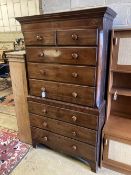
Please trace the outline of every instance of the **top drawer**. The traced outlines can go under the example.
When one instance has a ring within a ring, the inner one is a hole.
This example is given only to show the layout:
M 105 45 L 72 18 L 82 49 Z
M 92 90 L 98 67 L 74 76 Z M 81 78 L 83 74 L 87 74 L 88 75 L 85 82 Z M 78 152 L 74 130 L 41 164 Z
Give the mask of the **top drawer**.
M 25 43 L 27 45 L 57 45 L 55 44 L 60 45 L 74 45 L 78 46 L 83 45 L 88 46 L 86 45 L 92 46 L 96 46 L 98 43 L 98 30 L 96 29 L 73 29 L 69 30 L 66 30 L 50 31 L 46 31 L 40 30 L 42 31 L 36 31 L 26 32 L 24 33 Z
M 96 29 L 78 29 L 74 30 L 65 30 L 57 31 L 57 44 L 60 45 L 92 45 L 90 46 L 94 45 L 97 45 L 98 43 L 98 30 Z
M 25 32 L 24 34 L 25 44 L 28 45 L 55 45 L 56 41 L 56 32 L 54 31 L 40 31 L 42 32 L 38 31 L 35 31 L 31 32 Z

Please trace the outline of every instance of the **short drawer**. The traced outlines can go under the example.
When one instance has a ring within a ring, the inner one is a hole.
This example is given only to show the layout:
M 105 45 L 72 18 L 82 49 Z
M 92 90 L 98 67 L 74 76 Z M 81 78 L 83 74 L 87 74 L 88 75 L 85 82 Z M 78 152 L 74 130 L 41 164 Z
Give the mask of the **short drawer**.
M 84 105 L 85 106 L 94 106 L 95 104 L 95 89 L 94 87 L 84 86 L 68 84 L 63 83 L 53 82 L 49 81 L 41 80 L 30 79 L 29 82 L 29 91 L 30 95 L 35 96 L 42 97 L 44 98 L 57 100 L 71 103 Z
M 56 42 L 55 31 L 45 31 L 41 32 L 37 31 L 32 31 L 34 32 L 25 32 L 24 34 L 25 44 L 28 45 L 55 45 Z
M 27 61 L 45 63 L 60 63 L 65 64 L 82 65 L 96 66 L 97 60 L 97 48 L 93 47 L 84 47 L 80 48 L 74 47 L 66 47 L 62 48 L 58 47 L 52 48 L 54 47 L 27 47 L 26 49 Z
M 53 81 L 69 83 L 76 84 L 86 85 L 95 86 L 96 84 L 96 69 L 95 67 L 83 66 L 64 65 L 56 64 L 47 64 L 33 63 L 29 63 L 29 62 L 27 63 L 28 69 L 28 74 L 29 78 L 34 79 L 49 80 Z
M 97 142 L 97 131 L 93 130 L 78 126 L 64 122 L 57 120 L 41 116 L 33 114 L 30 113 L 30 120 L 31 126 L 32 126 L 43 129 L 59 134 L 65 136 L 78 140 L 82 142 L 84 142 L 95 146 Z
M 55 107 L 57 106 L 52 106 L 45 104 L 43 104 L 31 101 L 28 101 L 28 106 L 29 112 L 35 114 L 40 115 L 46 117 L 48 117 L 62 121 L 63 121 L 77 125 L 82 126 L 88 128 L 97 130 L 98 128 L 98 117 L 97 115 L 93 115 L 84 113 L 77 111 L 67 109 L 63 108 Z
M 37 143 L 41 143 L 55 150 L 57 150 L 70 155 L 82 158 L 85 158 L 87 160 L 96 161 L 96 147 L 89 145 L 85 143 L 80 142 L 73 139 L 68 138 L 57 134 L 55 134 L 51 132 L 44 130 L 33 127 L 31 128 L 33 141 Z
M 65 30 L 57 31 L 57 44 L 60 45 L 92 45 L 90 46 L 94 45 L 97 45 L 98 43 L 98 30 L 96 29 L 78 29 L 74 30 Z

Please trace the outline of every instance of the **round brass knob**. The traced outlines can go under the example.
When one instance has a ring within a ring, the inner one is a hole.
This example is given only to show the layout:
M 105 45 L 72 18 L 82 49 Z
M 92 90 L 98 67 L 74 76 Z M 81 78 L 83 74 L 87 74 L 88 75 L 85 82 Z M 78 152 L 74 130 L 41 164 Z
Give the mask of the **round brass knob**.
M 73 92 L 72 95 L 75 99 L 77 97 L 77 93 L 75 92 Z
M 43 122 L 43 126 L 46 127 L 47 127 L 47 122 Z
M 77 135 L 75 131 L 73 131 L 72 134 L 74 136 L 76 136 Z
M 41 89 L 41 91 L 45 92 L 43 91 L 47 90 L 43 87 Z
M 43 37 L 39 35 L 38 36 L 37 34 L 36 39 L 39 41 L 43 40 Z
M 72 34 L 72 39 L 74 40 L 78 40 L 78 35 L 76 34 Z
M 77 117 L 76 116 L 72 116 L 72 119 L 75 123 L 77 119 Z
M 44 142 L 45 141 L 49 140 L 48 139 L 47 136 L 43 137 Z
M 72 77 L 77 78 L 78 76 L 79 75 L 75 72 L 73 72 L 72 75 Z
M 48 112 L 46 111 L 48 110 L 44 109 L 43 108 L 42 113 L 46 114 Z
M 44 52 L 42 52 L 38 55 L 41 57 L 44 57 Z
M 72 53 L 72 58 L 74 59 L 78 59 L 79 55 L 76 53 Z
M 74 145 L 73 144 L 72 148 L 75 152 L 76 151 L 77 147 Z

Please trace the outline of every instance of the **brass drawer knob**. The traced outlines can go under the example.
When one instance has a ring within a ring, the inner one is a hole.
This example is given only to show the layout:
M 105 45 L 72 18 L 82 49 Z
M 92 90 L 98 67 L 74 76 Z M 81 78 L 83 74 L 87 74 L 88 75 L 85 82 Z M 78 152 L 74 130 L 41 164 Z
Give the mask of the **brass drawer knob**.
M 72 75 L 72 77 L 77 78 L 78 76 L 79 75 L 75 72 L 73 72 Z
M 46 127 L 47 127 L 47 122 L 43 122 L 43 126 Z
M 48 110 L 44 109 L 43 108 L 42 113 L 46 114 L 48 112 L 46 111 Z
M 76 136 L 77 135 L 75 131 L 73 131 L 72 134 L 74 136 Z
M 72 34 L 72 36 L 71 36 L 73 40 L 78 40 L 78 35 L 76 34 Z
M 76 151 L 77 149 L 77 148 L 74 144 L 72 147 L 73 151 Z
M 44 52 L 42 52 L 38 55 L 41 57 L 44 57 Z
M 44 86 L 43 88 L 42 86 L 41 91 L 45 92 L 45 90 L 46 90 Z
M 77 117 L 76 116 L 72 116 L 72 119 L 75 123 L 77 119 Z
M 79 55 L 76 53 L 72 53 L 72 58 L 74 59 L 78 59 Z
M 77 93 L 75 92 L 73 92 L 72 95 L 75 99 L 77 97 Z
M 44 141 L 48 141 L 48 140 L 47 136 L 46 136 L 42 138 Z
M 40 72 L 42 75 L 46 75 L 46 71 L 42 70 L 40 70 Z
M 36 39 L 39 41 L 43 40 L 43 37 L 39 35 L 38 36 L 37 34 Z

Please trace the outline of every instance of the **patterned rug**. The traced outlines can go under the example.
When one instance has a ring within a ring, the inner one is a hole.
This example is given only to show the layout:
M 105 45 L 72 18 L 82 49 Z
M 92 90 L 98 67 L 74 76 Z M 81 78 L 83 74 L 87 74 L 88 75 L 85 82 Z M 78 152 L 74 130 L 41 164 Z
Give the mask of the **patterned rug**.
M 11 94 L 4 96 L 0 96 L 0 106 L 3 105 L 10 106 L 14 106 L 15 105 L 14 102 L 14 97 L 12 93 Z
M 8 175 L 18 164 L 24 157 L 26 155 L 30 148 L 30 145 L 28 145 L 24 143 L 20 142 L 17 136 L 17 133 L 13 131 L 7 129 L 4 129 L 0 130 L 0 175 Z
M 0 91 L 2 91 L 11 87 L 11 81 L 10 77 L 6 79 L 0 78 Z

